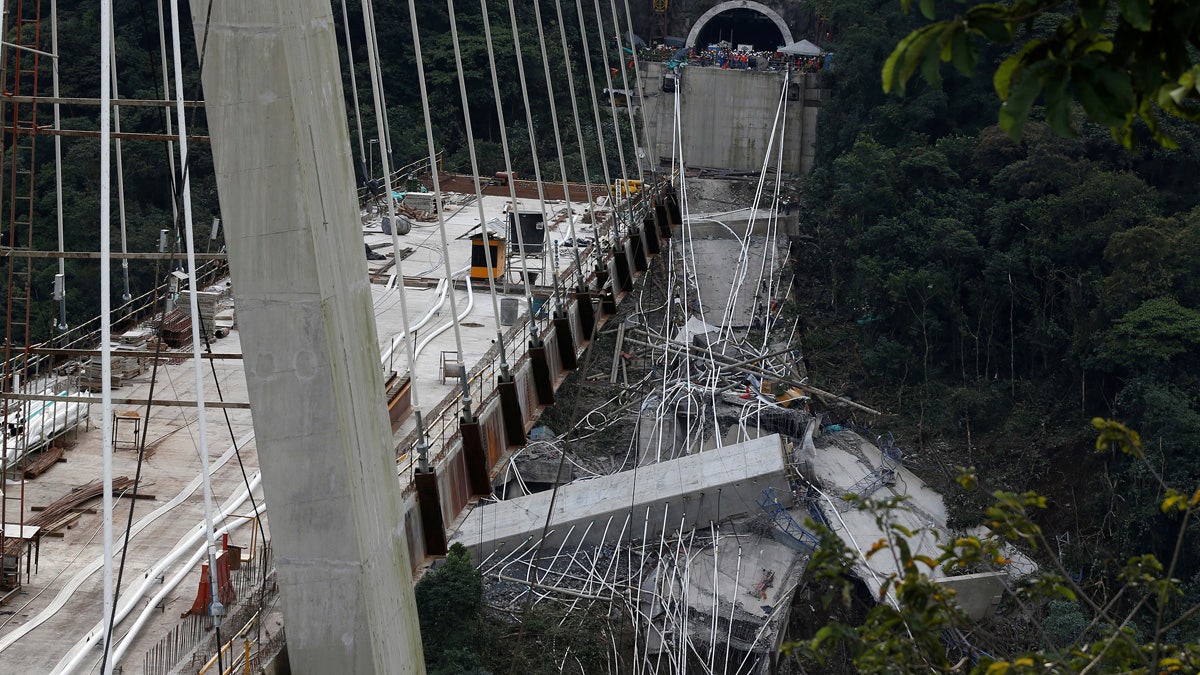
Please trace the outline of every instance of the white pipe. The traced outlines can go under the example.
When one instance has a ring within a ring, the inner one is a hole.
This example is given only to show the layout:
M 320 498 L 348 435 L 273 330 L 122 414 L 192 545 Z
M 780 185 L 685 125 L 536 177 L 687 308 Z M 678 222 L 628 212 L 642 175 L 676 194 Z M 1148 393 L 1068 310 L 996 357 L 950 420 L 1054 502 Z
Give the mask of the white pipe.
M 111 124 L 111 71 L 105 55 L 109 54 L 111 38 L 111 0 L 101 0 L 101 23 L 100 52 L 101 56 L 100 163 L 100 251 L 101 255 L 100 282 L 101 307 L 100 312 L 102 373 L 102 457 L 103 507 L 103 640 L 106 646 L 111 642 L 111 617 L 114 603 L 113 588 L 113 505 L 112 426 L 113 414 L 111 368 L 111 245 L 110 238 L 111 216 L 110 208 L 111 190 L 110 162 Z M 109 675 L 112 667 L 110 663 L 102 670 L 102 675 Z
M 88 405 L 81 403 L 56 403 L 52 405 L 43 404 L 40 408 L 30 411 L 29 415 L 22 420 L 25 430 L 22 434 L 10 435 L 11 442 L 7 444 L 4 454 L 6 461 L 13 463 L 30 452 L 38 449 L 52 438 L 77 426 L 80 421 L 88 416 Z M 20 413 L 15 413 L 6 418 L 6 424 L 16 421 Z M 56 394 L 65 397 L 70 392 L 63 391 Z M 36 419 L 38 428 L 33 428 Z
M 121 641 L 116 647 L 112 659 L 114 665 L 119 665 L 137 635 L 154 616 L 160 602 L 182 582 L 194 572 L 195 567 L 205 554 L 205 546 L 201 546 L 194 551 L 191 557 L 176 573 L 171 579 L 165 582 L 163 588 L 151 598 Z M 218 531 L 219 536 L 252 523 L 249 519 L 237 518 Z M 261 516 L 265 512 L 266 504 L 260 503 L 257 510 L 251 511 L 255 515 Z M 148 582 L 152 580 L 157 577 L 151 577 Z
M 407 332 L 403 330 L 392 337 L 381 355 L 381 362 L 390 363 L 398 344 L 402 343 L 408 333 L 415 333 L 436 315 L 444 304 L 449 284 L 446 279 L 440 279 L 437 286 L 438 298 L 427 310 L 417 322 L 409 327 Z M 462 274 L 461 270 L 455 274 Z
M 193 224 L 190 194 L 190 176 L 183 91 L 184 91 L 180 39 L 180 21 L 177 0 L 171 0 L 173 62 L 174 67 L 177 128 L 179 139 L 180 161 L 183 169 L 182 198 L 190 299 L 191 336 L 193 351 L 193 368 L 197 406 L 197 427 L 203 484 L 205 525 L 209 555 L 210 584 L 212 588 L 212 614 L 214 626 L 219 628 L 221 611 L 216 588 L 216 545 L 212 519 L 213 499 L 208 446 L 202 358 L 201 353 L 199 309 L 197 299 L 197 286 Z
M 469 315 L 473 308 L 474 300 L 473 290 L 469 278 L 467 278 L 466 286 L 468 297 L 468 301 L 464 310 L 456 316 L 453 316 L 450 321 L 437 327 L 418 344 L 414 356 L 414 360 L 421 352 L 434 338 L 453 326 L 457 329 L 458 325 L 465 317 Z M 461 350 L 461 342 L 458 342 L 460 358 L 461 361 L 465 358 Z M 454 307 L 454 295 L 452 292 L 449 296 L 452 308 Z M 456 276 L 463 274 L 465 270 L 461 270 L 453 275 Z
M 90 563 L 73 576 L 61 589 L 47 607 L 23 624 L 0 638 L 0 653 L 51 618 L 64 607 L 73 594 L 102 566 L 104 559 L 100 558 Z M 130 531 L 131 539 L 159 518 L 168 513 L 192 495 L 201 482 L 201 478 L 197 476 L 191 481 L 172 499 L 138 521 Z M 253 433 L 249 433 L 236 441 L 214 464 L 214 469 L 219 469 L 253 438 Z
M 124 607 L 119 607 L 113 624 L 114 628 L 130 614 L 136 604 L 140 602 L 157 578 L 180 557 L 190 551 L 204 538 L 205 524 L 202 522 L 165 556 L 142 574 L 142 582 L 137 589 L 120 598 Z M 89 656 L 90 647 L 96 642 L 98 625 L 76 643 L 54 667 L 53 673 L 73 673 Z M 262 480 L 262 474 L 256 473 L 251 480 L 250 487 L 229 499 L 222 509 L 221 518 L 226 518 L 240 508 L 250 497 L 250 493 Z M 181 578 L 191 574 L 199 559 L 204 553 L 206 546 L 202 547 L 176 576 Z M 119 662 L 118 653 L 131 642 L 130 637 L 138 633 L 132 627 L 110 658 L 114 666 Z M 221 532 L 226 532 L 246 523 L 247 519 L 237 518 Z M 157 596 L 165 596 L 178 584 L 178 580 L 172 579 L 173 583 L 162 590 Z M 144 609 L 153 610 L 157 597 Z
M 120 624 L 132 611 L 135 605 L 142 599 L 159 576 L 164 574 L 169 567 L 203 540 L 206 530 L 206 524 L 202 522 L 195 527 L 174 549 L 143 573 L 142 583 L 133 591 L 122 596 L 113 627 Z M 89 657 L 90 649 L 98 637 L 96 626 L 74 645 L 54 668 L 53 673 L 72 673 Z M 180 579 L 192 573 L 195 565 L 208 547 L 203 544 L 185 566 L 177 573 L 176 577 L 155 596 L 143 611 L 143 615 L 154 609 L 159 599 L 174 589 Z M 240 509 L 251 493 L 262 481 L 259 473 L 250 479 L 249 489 L 245 489 L 227 501 L 219 518 L 224 519 Z M 110 662 L 115 667 L 133 637 L 142 626 L 136 622 L 110 656 Z M 237 518 L 219 532 L 226 532 L 251 521 L 243 518 Z

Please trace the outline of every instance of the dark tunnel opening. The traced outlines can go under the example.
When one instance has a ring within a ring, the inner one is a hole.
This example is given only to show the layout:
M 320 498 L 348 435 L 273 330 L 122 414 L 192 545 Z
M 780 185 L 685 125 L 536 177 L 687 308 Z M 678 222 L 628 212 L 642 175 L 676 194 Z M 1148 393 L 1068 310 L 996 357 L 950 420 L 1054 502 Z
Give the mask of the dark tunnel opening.
M 763 13 L 750 8 L 737 8 L 724 11 L 710 19 L 701 29 L 694 47 L 701 49 L 725 39 L 735 47 L 742 44 L 752 44 L 754 49 L 758 51 L 773 50 L 784 44 L 784 38 L 778 26 Z

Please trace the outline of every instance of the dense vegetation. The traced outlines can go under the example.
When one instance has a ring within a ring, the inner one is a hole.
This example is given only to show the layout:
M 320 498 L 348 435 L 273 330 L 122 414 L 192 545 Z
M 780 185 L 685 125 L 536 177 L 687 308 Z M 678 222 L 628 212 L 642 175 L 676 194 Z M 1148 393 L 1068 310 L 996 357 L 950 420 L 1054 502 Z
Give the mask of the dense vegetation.
M 490 673 L 554 674 L 603 672 L 611 656 L 610 646 L 629 639 L 627 622 L 613 620 L 604 607 L 594 606 L 573 611 L 548 603 L 537 605 L 522 602 L 519 622 L 514 615 L 486 602 L 483 581 L 468 550 L 460 544 L 454 544 L 445 559 L 418 582 L 415 589 L 427 672 L 433 675 L 486 675 Z M 512 584 L 513 589 L 525 590 L 520 585 Z
M 827 77 L 835 98 L 822 112 L 819 166 L 806 184 L 809 235 L 799 246 L 806 350 L 815 378 L 842 383 L 897 416 L 882 423 L 904 431 L 912 465 L 947 492 L 954 526 L 982 524 L 990 490 L 1035 490 L 1047 496 L 1047 508 L 1032 514 L 1051 541 L 1062 536 L 1061 548 L 1038 553 L 1059 558 L 1100 606 L 1114 599 L 1126 560 L 1145 552 L 1170 561 L 1185 519 L 1175 509 L 1162 509 L 1164 483 L 1190 492 L 1200 481 L 1200 288 L 1195 272 L 1200 244 L 1200 196 L 1189 182 L 1196 173 L 1197 128 L 1165 119 L 1162 126 L 1181 146 L 1169 151 L 1144 141 L 1132 155 L 1074 108 L 1071 120 L 1079 135 L 1071 139 L 1053 134 L 1038 106 L 1019 143 L 996 125 L 1000 104 L 989 81 L 948 73 L 939 89 L 915 80 L 904 97 L 883 94 L 880 71 L 892 47 L 917 24 L 892 0 L 854 0 L 833 7 L 837 69 Z M 1116 418 L 1143 433 L 1146 462 L 1115 451 L 1096 453 L 1092 417 Z M 1200 539 L 1191 520 L 1174 573 L 1183 583 L 1175 607 L 1190 607 L 1200 596 Z M 1079 603 L 1063 603 L 1043 611 L 1079 617 L 1077 637 L 1092 617 Z M 956 484 L 957 467 L 975 467 L 984 490 L 969 491 Z M 994 65 L 1012 53 L 990 47 L 979 57 Z M 1055 26 L 1063 17 L 1047 13 L 1032 27 Z M 1200 628 L 1194 619 L 1179 630 L 1186 636 Z

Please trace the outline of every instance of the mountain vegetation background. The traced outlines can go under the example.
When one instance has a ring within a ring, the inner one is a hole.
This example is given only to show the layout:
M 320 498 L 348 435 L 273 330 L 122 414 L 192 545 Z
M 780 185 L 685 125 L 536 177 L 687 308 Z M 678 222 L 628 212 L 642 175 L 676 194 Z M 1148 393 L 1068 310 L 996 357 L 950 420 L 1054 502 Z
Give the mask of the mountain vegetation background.
M 1035 553 L 1058 561 L 1096 605 L 1129 602 L 1118 595 L 1128 559 L 1150 552 L 1162 560 L 1177 558 L 1178 593 L 1169 600 L 1181 612 L 1200 603 L 1200 542 L 1195 521 L 1163 505 L 1165 482 L 1189 491 L 1200 483 L 1200 204 L 1197 127 L 1171 118 L 1161 121 L 1179 149 L 1142 141 L 1132 153 L 1075 108 L 1068 109 L 1074 137 L 1055 135 L 1037 104 L 1019 142 L 997 125 L 1000 102 L 988 80 L 947 71 L 939 88 L 914 80 L 903 97 L 882 91 L 880 72 L 889 52 L 921 20 L 904 14 L 896 0 L 843 0 L 828 5 L 835 67 L 823 75 L 833 97 L 822 107 L 816 169 L 804 182 L 805 201 L 797 250 L 795 311 L 803 328 L 800 345 L 814 380 L 889 412 L 875 428 L 894 432 L 907 451 L 906 464 L 944 492 L 954 527 L 968 528 L 985 522 L 992 491 L 1038 491 L 1047 499 L 1031 518 L 1057 546 Z M 406 3 L 379 3 L 376 15 L 395 166 L 423 158 L 426 147 Z M 128 142 L 123 146 L 129 250 L 156 251 L 159 229 L 177 229 L 172 204 L 176 192 L 162 143 Z M 469 169 L 447 15 L 440 3 L 418 3 L 435 131 L 447 170 Z M 1000 617 L 973 635 L 978 647 L 1003 655 L 1035 647 L 1069 648 L 1095 625 L 1087 603 L 1065 599 L 1032 607 L 1003 606 Z M 117 3 L 117 53 L 122 97 L 162 97 L 156 13 L 148 3 Z M 458 9 L 471 109 L 483 173 L 504 169 L 478 5 L 468 3 Z M 63 173 L 67 250 L 96 250 L 97 141 L 65 137 Z M 88 2 L 59 2 L 62 96 L 98 96 L 98 9 Z M 490 7 L 506 122 L 517 173 L 533 176 L 506 4 Z M 52 141 L 42 135 L 37 142 L 35 249 L 56 249 Z M 569 96 L 576 95 L 585 136 L 596 139 L 587 90 L 567 92 L 552 6 L 544 6 L 559 121 L 568 138 L 573 138 Z M 89 319 L 98 303 L 98 265 L 87 261 L 67 262 L 70 325 Z M 190 172 L 198 229 L 219 213 L 207 144 L 193 142 Z M 350 2 L 349 15 L 365 139 L 379 139 L 370 98 L 360 8 Z M 1114 418 L 1141 432 L 1145 460 L 1113 449 L 1097 453 L 1093 417 Z M 559 175 L 545 84 L 531 88 L 536 141 L 545 177 Z M 37 263 L 33 281 L 36 340 L 51 337 L 53 262 Z M 540 82 L 542 64 L 532 7 L 522 2 L 517 12 L 527 73 Z M 163 109 L 125 107 L 121 117 L 123 131 L 164 132 Z M 132 294 L 149 291 L 166 266 L 131 261 Z M 199 98 L 196 51 L 187 29 L 183 46 L 186 98 Z M 96 109 L 64 106 L 63 127 L 98 129 Z M 994 67 L 1018 48 L 980 44 L 979 61 Z M 574 141 L 564 143 L 566 173 L 580 180 L 584 161 Z M 1187 616 L 1174 630 L 1180 641 L 1200 634 L 1200 614 Z M 447 663 L 475 660 L 446 635 Z M 357 162 L 379 175 L 377 146 Z M 964 488 L 960 467 L 973 467 L 980 486 Z M 1049 31 L 1061 17 L 1048 13 L 1029 28 Z M 572 45 L 580 42 L 572 13 L 565 22 Z M 191 131 L 205 134 L 204 112 L 196 111 Z M 601 174 L 596 153 L 587 154 L 593 177 Z M 1133 612 L 1133 631 L 1149 618 Z M 570 54 L 578 78 L 582 57 Z M 809 617 L 813 627 L 829 617 Z
M 1169 484 L 1189 494 L 1200 484 L 1200 215 L 1196 126 L 1164 115 L 1160 129 L 1178 142 L 1178 149 L 1163 149 L 1144 125 L 1135 125 L 1132 153 L 1072 105 L 1069 124 L 1048 125 L 1040 98 L 1019 141 L 997 125 L 1001 104 L 988 77 L 968 77 L 944 67 L 940 87 L 914 79 L 904 96 L 883 93 L 879 78 L 887 55 L 924 20 L 904 14 L 894 0 L 851 0 L 833 5 L 830 18 L 837 67 L 825 76 L 833 97 L 821 110 L 817 167 L 805 183 L 805 207 L 797 253 L 797 312 L 805 329 L 802 347 L 814 381 L 838 385 L 894 415 L 881 423 L 907 446 L 905 464 L 944 492 L 953 526 L 964 529 L 989 523 L 994 491 L 1038 491 L 1046 503 L 1029 514 L 1051 544 L 1035 553 L 1045 567 L 1061 566 L 1088 597 L 1024 606 L 1006 601 L 999 618 L 972 635 L 978 649 L 1001 655 L 1039 648 L 1065 650 L 1086 640 L 1099 621 L 1093 606 L 1131 612 L 1128 630 L 1150 635 L 1157 615 L 1124 593 L 1128 560 L 1147 554 L 1178 563 L 1169 569 L 1178 582 L 1163 604 L 1184 618 L 1165 639 L 1196 644 L 1200 631 L 1194 608 L 1200 600 L 1200 540 L 1194 518 L 1163 504 Z M 1112 418 L 1142 432 L 1144 458 L 1107 446 L 1098 453 L 1093 418 Z M 988 74 L 1022 47 L 980 42 L 979 70 Z M 1044 36 L 1070 17 L 1073 6 L 1063 6 L 1030 22 L 1028 36 Z M 980 483 L 967 490 L 957 479 L 967 466 Z

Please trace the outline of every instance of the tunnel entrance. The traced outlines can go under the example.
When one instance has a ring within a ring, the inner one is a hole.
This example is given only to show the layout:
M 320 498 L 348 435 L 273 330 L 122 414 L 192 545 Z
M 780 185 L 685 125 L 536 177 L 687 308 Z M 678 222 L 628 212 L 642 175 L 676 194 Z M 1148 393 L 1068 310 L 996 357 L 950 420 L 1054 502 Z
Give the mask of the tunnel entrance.
M 724 40 L 735 46 L 743 44 L 752 44 L 755 51 L 766 51 L 773 50 L 788 43 L 780 29 L 772 19 L 758 10 L 750 8 L 732 8 L 721 12 L 709 19 L 701 26 L 693 46 L 700 49 Z

